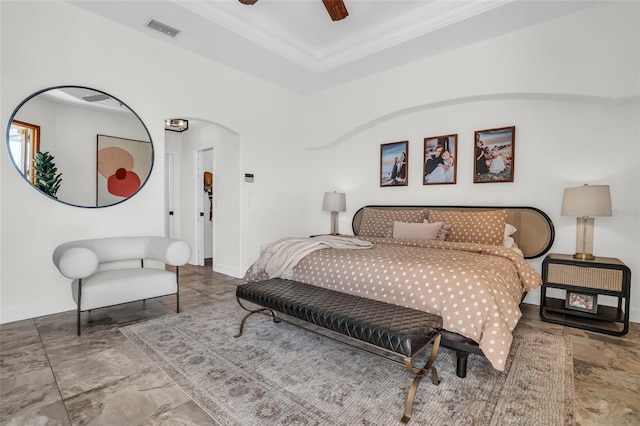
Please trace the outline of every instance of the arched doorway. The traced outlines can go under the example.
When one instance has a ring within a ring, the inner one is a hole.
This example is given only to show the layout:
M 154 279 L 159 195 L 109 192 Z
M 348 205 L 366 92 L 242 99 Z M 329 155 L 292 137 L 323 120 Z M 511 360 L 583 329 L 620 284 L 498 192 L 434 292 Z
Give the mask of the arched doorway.
M 187 241 L 192 247 L 192 256 L 190 263 L 196 265 L 204 265 L 204 261 L 210 250 L 211 256 L 211 267 L 215 271 L 238 277 L 242 276 L 240 250 L 240 207 L 241 185 L 240 160 L 240 139 L 238 134 L 218 124 L 208 121 L 189 118 L 189 129 L 181 133 L 165 131 L 165 154 L 173 156 L 173 171 L 175 183 L 174 206 L 172 215 L 167 209 L 166 220 L 175 222 L 175 237 Z M 212 172 L 213 182 L 210 202 L 204 183 L 204 171 Z M 209 236 L 211 245 L 210 249 L 206 249 Z

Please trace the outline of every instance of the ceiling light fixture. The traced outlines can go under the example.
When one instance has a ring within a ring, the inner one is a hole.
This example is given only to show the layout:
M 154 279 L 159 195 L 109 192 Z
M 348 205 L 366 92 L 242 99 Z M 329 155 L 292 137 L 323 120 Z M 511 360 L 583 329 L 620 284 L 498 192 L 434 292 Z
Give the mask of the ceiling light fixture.
M 183 132 L 187 130 L 188 130 L 188 120 L 184 119 L 166 119 L 165 122 L 165 130 L 167 130 L 177 132 Z

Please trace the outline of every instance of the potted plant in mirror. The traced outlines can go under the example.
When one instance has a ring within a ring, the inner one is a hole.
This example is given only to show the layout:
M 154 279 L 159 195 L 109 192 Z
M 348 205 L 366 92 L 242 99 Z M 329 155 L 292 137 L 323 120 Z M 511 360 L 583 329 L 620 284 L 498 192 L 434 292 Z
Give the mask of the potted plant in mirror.
M 62 181 L 61 177 L 62 173 L 57 173 L 57 168 L 54 162 L 53 163 L 54 157 L 48 152 L 36 152 L 34 160 L 34 172 L 35 185 L 39 190 L 52 197 L 57 199 L 56 194 Z

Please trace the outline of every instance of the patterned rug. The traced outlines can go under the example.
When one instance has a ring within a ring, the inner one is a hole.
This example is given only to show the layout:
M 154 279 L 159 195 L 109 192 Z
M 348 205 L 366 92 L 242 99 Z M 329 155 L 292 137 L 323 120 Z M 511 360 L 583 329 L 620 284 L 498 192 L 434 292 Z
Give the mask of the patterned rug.
M 400 425 L 407 393 L 412 380 L 406 369 L 309 333 L 285 323 L 274 323 L 263 315 L 254 315 L 248 320 L 243 336 L 234 339 L 244 312 L 231 296 L 216 304 L 122 328 L 123 333 L 221 425 Z M 435 387 L 427 376 L 421 383 L 415 398 L 411 425 L 561 425 L 573 423 L 573 368 L 570 338 L 526 329 L 517 329 L 505 372 L 498 372 L 481 356 L 469 355 L 468 376 L 462 380 L 455 375 L 455 353 L 445 348 L 440 349 L 435 363 L 442 383 Z M 423 365 L 429 350 L 413 365 Z

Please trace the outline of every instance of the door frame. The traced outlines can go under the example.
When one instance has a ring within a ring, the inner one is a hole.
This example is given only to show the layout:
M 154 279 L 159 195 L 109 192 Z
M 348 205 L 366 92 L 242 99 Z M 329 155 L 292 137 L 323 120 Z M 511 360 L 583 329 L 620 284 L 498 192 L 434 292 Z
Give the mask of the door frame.
M 165 153 L 165 236 L 169 238 L 179 238 L 179 235 L 176 235 L 176 229 L 175 225 L 176 219 L 176 207 L 175 198 L 176 190 L 175 167 L 175 155 L 172 153 Z
M 213 157 L 214 153 L 213 146 L 208 148 L 200 149 L 195 151 L 195 183 L 194 187 L 196 192 L 195 197 L 196 227 L 195 231 L 196 249 L 196 261 L 198 266 L 205 266 L 205 247 L 204 222 L 208 217 L 208 211 L 205 207 L 202 194 L 204 193 L 204 171 L 210 168 L 215 177 L 214 162 Z M 215 260 L 215 246 L 214 242 L 215 224 L 215 214 L 212 223 L 212 234 L 206 237 L 211 239 L 213 252 L 212 256 Z M 204 155 L 211 150 L 212 158 L 211 164 L 205 166 Z M 214 178 L 212 203 L 215 207 L 215 180 Z M 214 261 L 212 264 L 212 270 Z

